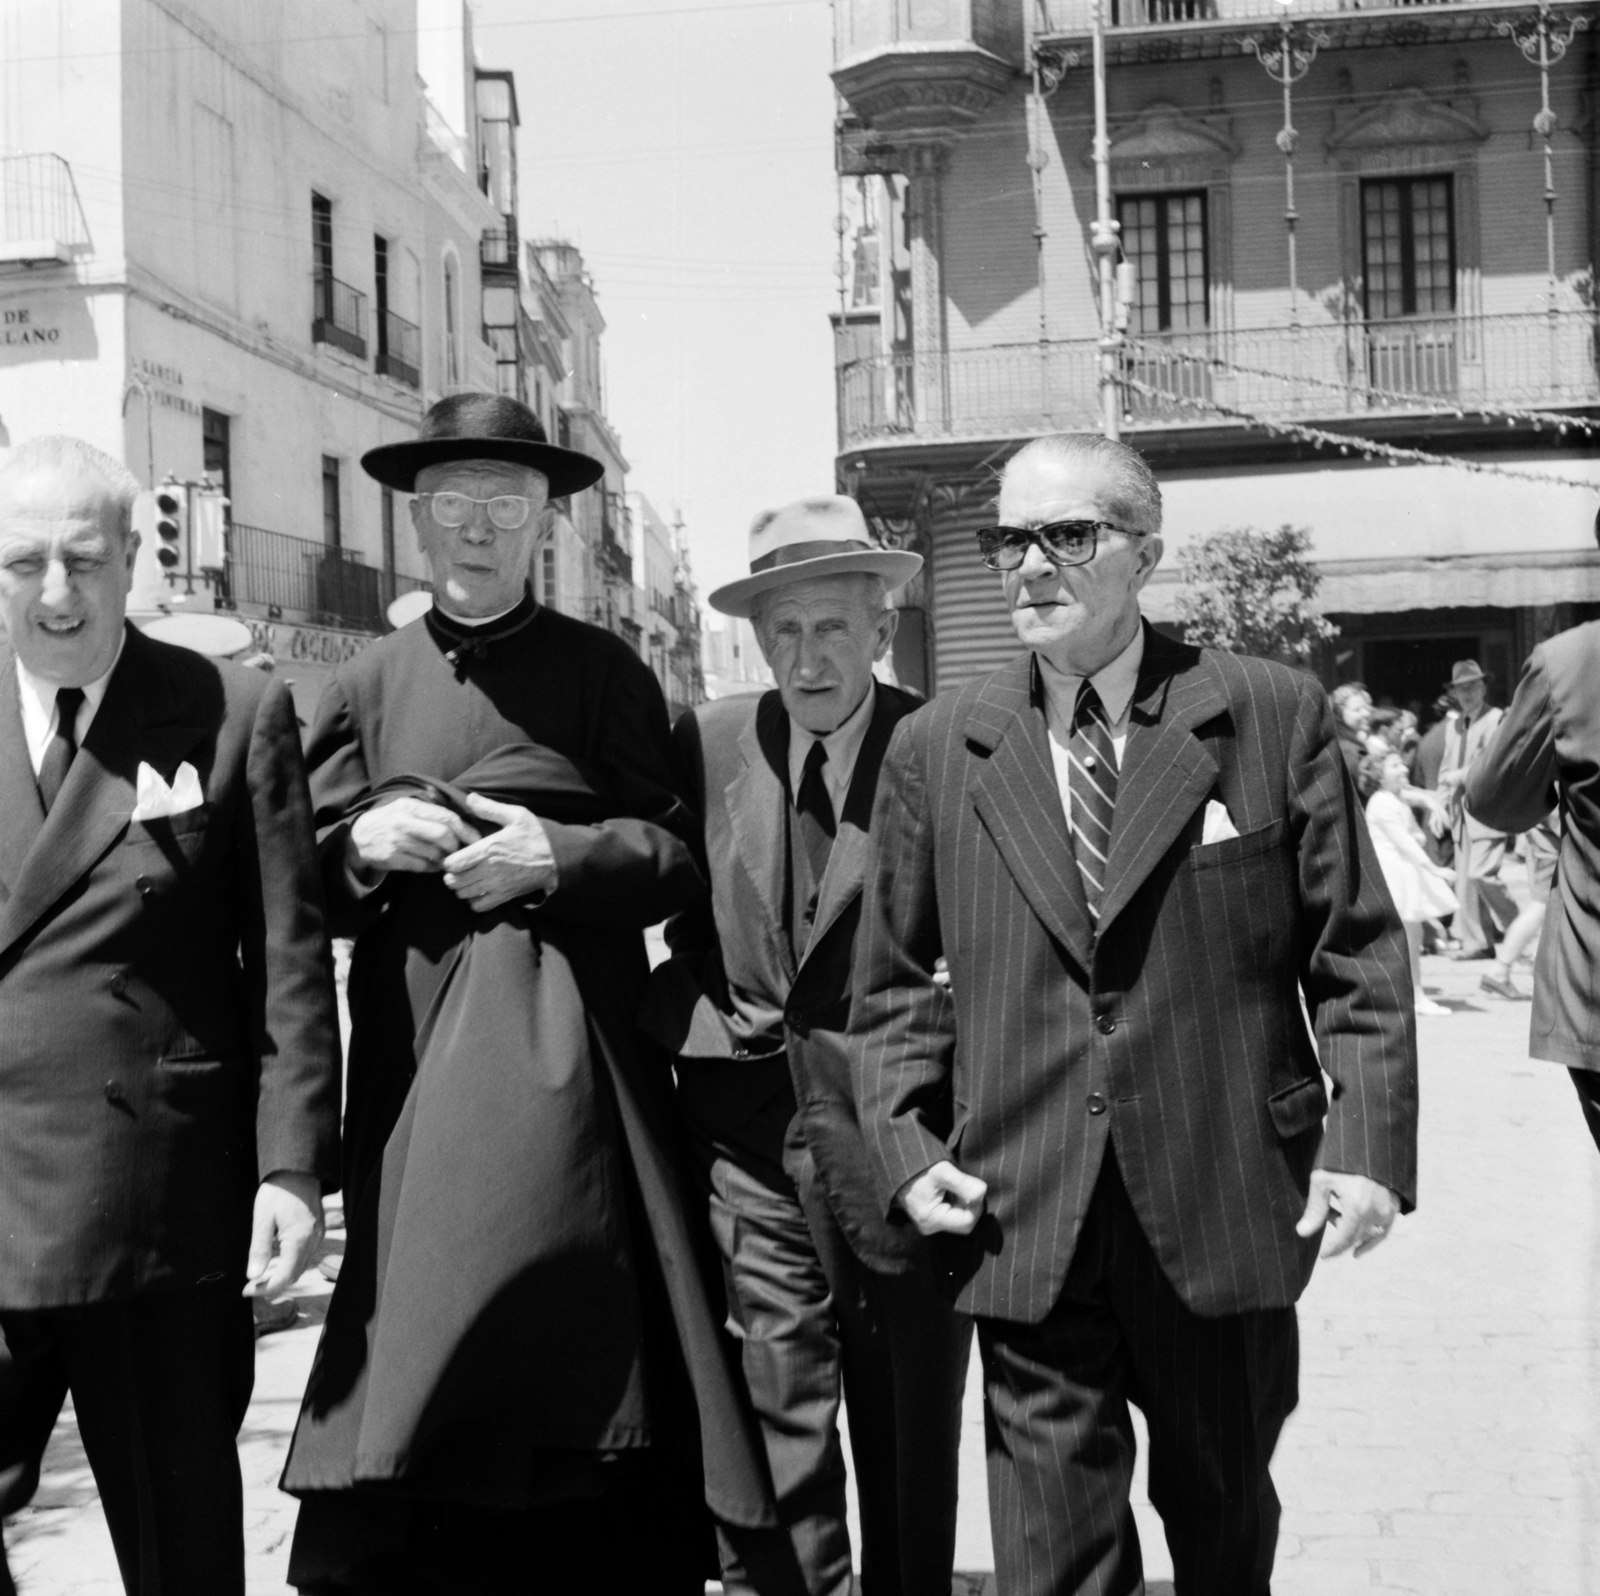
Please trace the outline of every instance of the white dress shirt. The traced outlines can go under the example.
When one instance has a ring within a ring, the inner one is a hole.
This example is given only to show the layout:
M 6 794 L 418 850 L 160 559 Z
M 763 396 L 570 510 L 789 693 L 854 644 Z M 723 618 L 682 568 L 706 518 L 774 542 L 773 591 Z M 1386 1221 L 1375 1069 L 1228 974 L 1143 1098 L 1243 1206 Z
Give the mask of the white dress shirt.
M 1056 779 L 1064 812 L 1070 821 L 1069 743 L 1076 704 L 1083 677 L 1062 671 L 1040 654 L 1038 660 L 1045 693 L 1050 746 Z M 1142 623 L 1123 652 L 1090 678 L 1103 706 L 1111 734 L 1115 758 L 1120 769 L 1127 739 L 1129 715 L 1144 651 L 1144 631 Z
M 842 815 L 859 752 L 872 717 L 875 700 L 875 680 L 861 702 L 839 727 L 827 734 L 819 736 L 805 729 L 791 718 L 788 760 L 791 800 L 797 797 L 806 759 L 814 742 L 822 742 L 826 750 L 826 759 L 822 769 L 823 780 L 833 807 L 836 822 Z
M 30 759 L 35 776 L 39 774 L 46 751 L 56 732 L 58 719 L 56 702 L 57 684 L 45 681 L 29 671 L 18 656 L 16 663 L 22 721 Z M 98 678 L 84 686 L 84 699 L 76 718 L 76 743 L 80 748 L 104 697 L 110 678 L 120 658 L 126 639 L 125 629 L 110 668 Z

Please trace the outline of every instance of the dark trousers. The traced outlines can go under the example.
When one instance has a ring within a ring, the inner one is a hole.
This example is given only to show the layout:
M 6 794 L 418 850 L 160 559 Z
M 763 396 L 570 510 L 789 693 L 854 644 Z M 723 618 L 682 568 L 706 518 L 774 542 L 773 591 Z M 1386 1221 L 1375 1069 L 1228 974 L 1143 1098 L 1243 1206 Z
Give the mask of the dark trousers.
M 93 1472 L 125 1587 L 131 1596 L 243 1596 L 244 1574 L 242 1488 L 236 1441 L 250 1399 L 254 1372 L 254 1330 L 251 1306 L 232 1285 L 174 1290 L 66 1310 L 0 1311 L 0 1516 L 26 1506 L 38 1484 L 41 1459 L 67 1394 L 71 1392 L 83 1448 Z M 0 1594 L 14 1589 L 0 1549 Z
M 724 1263 L 731 1330 L 739 1342 L 742 1371 L 760 1422 L 782 1523 L 779 1533 L 720 1528 L 726 1589 L 768 1596 L 846 1596 L 852 1589 L 852 1558 L 846 1519 L 846 1474 L 838 1423 L 842 1390 L 861 1513 L 861 1588 L 866 1596 L 949 1596 L 953 1563 L 961 1405 L 971 1338 L 971 1323 L 953 1312 L 922 1275 L 874 1275 L 854 1257 L 809 1169 L 809 1155 L 791 1142 L 785 1169 L 785 1146 L 795 1111 L 785 1062 L 779 1060 L 768 1099 L 738 1125 L 718 1122 L 704 1089 L 685 1092 L 690 1132 L 706 1178 L 712 1225 Z M 715 1071 L 721 1066 L 691 1063 L 684 1072 Z
M 987 1451 L 999 1596 L 1128 1596 L 1143 1589 L 1141 1559 L 1129 1496 L 1135 1452 L 1128 1402 L 1144 1412 L 1150 1433 L 1150 1494 L 1164 1524 L 1181 1596 L 1264 1596 L 1269 1590 L 1280 1508 L 1267 1470 L 1279 1433 L 1297 1398 L 1298 1328 L 1292 1307 L 1205 1319 L 1183 1306 L 1148 1246 L 1109 1150 L 1060 1297 L 1040 1325 L 980 1318 L 977 1329 L 985 1376 Z
M 1569 1073 L 1577 1092 L 1585 1122 L 1596 1145 L 1600 1150 L 1600 1072 L 1579 1068 L 1570 1068 Z

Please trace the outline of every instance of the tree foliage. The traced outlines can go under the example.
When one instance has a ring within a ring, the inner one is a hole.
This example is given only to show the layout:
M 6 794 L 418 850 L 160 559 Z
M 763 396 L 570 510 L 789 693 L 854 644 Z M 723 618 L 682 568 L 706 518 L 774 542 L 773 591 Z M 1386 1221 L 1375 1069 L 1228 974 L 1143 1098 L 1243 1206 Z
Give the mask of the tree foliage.
M 1310 531 L 1285 524 L 1271 532 L 1248 528 L 1221 530 L 1184 548 L 1179 567 L 1185 587 L 1177 606 L 1186 641 L 1305 666 L 1319 645 L 1337 634 L 1337 628 L 1323 617 L 1316 602 L 1321 575 L 1310 557 Z

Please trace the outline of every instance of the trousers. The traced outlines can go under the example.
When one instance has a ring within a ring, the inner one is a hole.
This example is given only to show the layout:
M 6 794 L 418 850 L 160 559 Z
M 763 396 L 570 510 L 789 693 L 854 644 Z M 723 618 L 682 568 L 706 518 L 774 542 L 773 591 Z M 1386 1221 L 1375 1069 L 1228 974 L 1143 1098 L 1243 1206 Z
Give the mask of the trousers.
M 16 1512 L 30 1501 L 38 1484 L 41 1459 L 67 1395 L 71 1393 L 84 1452 L 92 1469 L 125 1588 L 133 1596 L 242 1596 L 244 1586 L 242 1485 L 236 1442 L 248 1405 L 254 1379 L 254 1329 L 251 1305 L 232 1283 L 167 1291 L 86 1306 L 54 1310 L 0 1311 L 0 1516 Z M 11 1596 L 14 1587 L 0 1546 L 0 1594 Z
M 1173 1556 L 1176 1588 L 1186 1596 L 1268 1596 L 1280 1508 L 1268 1471 L 1273 1449 L 1297 1396 L 1298 1329 L 1293 1307 L 1202 1319 L 1181 1302 L 1148 1245 L 1109 1148 L 1059 1298 L 1039 1325 L 980 1317 L 976 1324 L 985 1382 L 986 1444 L 998 1592 L 1003 1596 L 1128 1596 L 1143 1590 L 1142 1562 L 1129 1495 L 1135 1454 L 1129 1402 L 1145 1413 L 1150 1437 L 1149 1484 Z
M 742 1071 L 770 1069 L 771 1091 L 759 1108 L 735 1125 L 707 1111 L 704 1091 L 685 1093 L 690 1139 L 700 1160 L 744 1378 L 759 1420 L 778 1503 L 780 1528 L 775 1532 L 719 1526 L 725 1590 L 771 1596 L 850 1596 L 853 1554 L 846 1521 L 846 1472 L 839 1422 L 842 1395 L 861 1513 L 860 1588 L 865 1596 L 948 1596 L 952 1580 L 961 1406 L 972 1335 L 971 1323 L 938 1296 L 925 1274 L 880 1275 L 866 1269 L 851 1252 L 794 1130 L 795 1103 L 785 1060 L 733 1067 Z M 707 1072 L 720 1067 L 688 1063 L 683 1070 Z

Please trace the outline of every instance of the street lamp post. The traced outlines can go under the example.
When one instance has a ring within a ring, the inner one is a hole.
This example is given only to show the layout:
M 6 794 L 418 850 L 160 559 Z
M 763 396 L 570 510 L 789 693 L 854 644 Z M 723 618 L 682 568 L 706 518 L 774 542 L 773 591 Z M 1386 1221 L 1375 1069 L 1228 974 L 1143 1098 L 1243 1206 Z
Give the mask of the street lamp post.
M 1288 12 L 1293 0 L 1278 0 L 1283 9 L 1276 35 L 1249 35 L 1240 41 L 1243 52 L 1255 55 L 1271 79 L 1282 86 L 1283 124 L 1274 140 L 1285 161 L 1285 216 L 1287 243 L 1291 331 L 1299 330 L 1299 308 L 1296 235 L 1297 214 L 1294 185 L 1294 154 L 1298 138 L 1292 119 L 1292 86 L 1306 77 L 1319 50 L 1332 42 L 1326 30 L 1293 20 Z
M 1557 22 L 1550 0 L 1540 0 L 1533 16 L 1510 17 L 1496 21 L 1496 32 L 1511 39 L 1529 63 L 1537 67 L 1540 76 L 1541 106 L 1531 124 L 1542 142 L 1543 152 L 1547 269 L 1547 312 L 1550 346 L 1550 378 L 1552 390 L 1560 390 L 1558 295 L 1555 235 L 1555 193 L 1553 165 L 1553 137 L 1559 121 L 1550 104 L 1550 68 L 1564 57 L 1575 34 L 1589 26 L 1589 15 L 1579 12 Z
M 1097 262 L 1101 328 L 1099 384 L 1104 436 L 1115 441 L 1120 438 L 1122 407 L 1118 367 L 1123 340 L 1116 321 L 1116 260 L 1119 250 L 1119 225 L 1111 215 L 1110 145 L 1108 127 L 1104 10 L 1106 0 L 1091 0 L 1094 103 L 1093 159 L 1096 185 L 1096 214 L 1091 230 L 1091 246 Z

